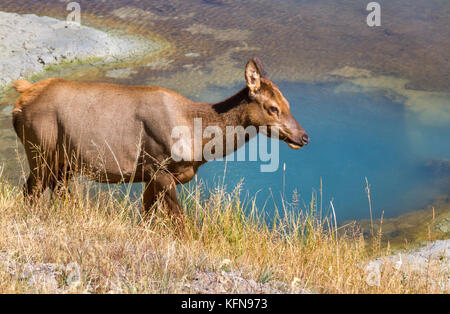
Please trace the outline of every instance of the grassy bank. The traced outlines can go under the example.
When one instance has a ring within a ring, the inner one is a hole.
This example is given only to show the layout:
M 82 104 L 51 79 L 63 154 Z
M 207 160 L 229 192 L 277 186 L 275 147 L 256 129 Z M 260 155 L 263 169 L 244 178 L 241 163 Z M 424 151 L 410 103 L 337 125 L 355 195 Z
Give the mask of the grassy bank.
M 220 187 L 210 193 L 203 193 L 204 188 L 199 182 L 184 191 L 182 197 L 183 205 L 187 212 L 187 237 L 182 239 L 176 236 L 163 213 L 157 213 L 143 223 L 139 214 L 140 204 L 113 186 L 107 191 L 88 192 L 90 184 L 73 182 L 70 194 L 51 199 L 48 195 L 33 207 L 26 205 L 19 189 L 2 180 L 0 184 L 0 293 L 45 292 L 144 293 L 222 292 L 341 293 L 378 293 L 449 292 L 448 288 L 433 284 L 443 275 L 438 266 L 429 268 L 425 273 L 412 270 L 407 273 L 398 271 L 395 264 L 384 264 L 377 283 L 373 282 L 369 263 L 373 258 L 389 254 L 389 250 L 380 248 L 378 237 L 368 243 L 354 227 L 337 230 L 332 216 L 319 220 L 315 212 L 315 200 L 310 207 L 285 216 L 282 212 L 270 226 L 263 222 L 262 216 L 252 204 L 245 206 L 240 201 L 238 188 L 232 193 L 227 193 Z

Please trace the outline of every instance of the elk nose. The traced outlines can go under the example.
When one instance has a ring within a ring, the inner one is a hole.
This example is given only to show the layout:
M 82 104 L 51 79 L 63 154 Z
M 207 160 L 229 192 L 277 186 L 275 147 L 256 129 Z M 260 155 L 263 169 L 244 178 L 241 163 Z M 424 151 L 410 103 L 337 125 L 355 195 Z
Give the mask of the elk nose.
M 309 142 L 309 136 L 306 134 L 302 136 L 303 145 L 307 145 Z

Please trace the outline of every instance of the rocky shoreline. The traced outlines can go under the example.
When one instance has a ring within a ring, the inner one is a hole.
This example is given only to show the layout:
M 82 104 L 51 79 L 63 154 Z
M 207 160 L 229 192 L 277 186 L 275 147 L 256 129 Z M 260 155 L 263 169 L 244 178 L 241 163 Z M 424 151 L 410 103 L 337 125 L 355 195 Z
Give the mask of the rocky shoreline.
M 370 285 L 379 285 L 382 274 L 385 269 L 392 267 L 406 280 L 411 276 L 417 276 L 425 280 L 429 280 L 432 287 L 445 292 L 450 286 L 450 239 L 446 240 L 441 240 L 429 243 L 424 247 L 390 256 L 378 258 L 369 262 L 365 267 L 366 282 Z M 430 276 L 430 269 L 438 273 L 434 276 Z M 431 277 L 434 279 L 429 279 Z
M 406 280 L 412 276 L 418 276 L 424 280 L 428 280 L 430 269 L 437 270 L 439 274 L 429 283 L 440 291 L 446 291 L 450 285 L 450 239 L 432 242 L 426 246 L 419 249 L 390 256 L 382 257 L 370 261 L 362 267 L 367 285 L 372 286 L 379 285 L 383 272 L 390 268 L 394 268 Z M 216 272 L 199 271 L 179 283 L 181 293 L 207 294 L 211 293 L 284 294 L 308 294 L 312 292 L 305 289 L 294 280 L 291 284 L 278 281 L 271 281 L 267 283 L 256 282 L 255 280 L 246 278 L 242 272 L 220 270 Z M 45 264 L 21 263 L 5 252 L 0 251 L 0 270 L 21 281 L 37 291 L 44 291 L 50 293 L 80 293 L 79 289 L 83 275 L 83 271 L 77 262 L 72 262 L 66 265 L 52 264 Z M 111 282 L 109 293 L 124 293 L 126 273 L 120 270 L 117 282 Z M 91 287 L 91 291 L 87 290 L 82 293 L 93 293 L 95 289 Z
M 14 13 L 0 12 L 0 88 L 6 86 L 16 79 L 29 77 L 43 71 L 50 65 L 74 62 L 80 62 L 101 59 L 103 63 L 113 63 L 123 61 L 130 58 L 137 58 L 149 55 L 161 49 L 161 44 L 153 40 L 145 40 L 132 36 L 116 35 L 108 33 L 89 27 L 59 20 L 54 18 L 29 14 L 22 15 Z
M 421 210 L 407 212 L 399 216 L 391 218 L 384 218 L 382 221 L 378 219 L 372 221 L 365 219 L 357 221 L 357 223 L 366 238 L 370 238 L 372 227 L 375 232 L 381 230 L 382 236 L 381 240 L 384 245 L 388 245 L 394 250 L 406 250 L 423 246 L 427 243 L 433 242 L 437 240 L 446 240 L 450 238 L 450 201 L 449 197 L 443 195 L 428 206 Z

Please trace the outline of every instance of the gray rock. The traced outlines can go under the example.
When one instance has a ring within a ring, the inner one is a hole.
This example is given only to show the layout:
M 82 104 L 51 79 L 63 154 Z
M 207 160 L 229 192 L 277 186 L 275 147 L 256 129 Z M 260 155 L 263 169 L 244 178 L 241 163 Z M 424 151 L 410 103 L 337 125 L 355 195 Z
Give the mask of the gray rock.
M 449 233 L 450 231 L 450 217 L 447 217 L 438 222 L 435 226 L 435 230 L 439 231 L 443 233 Z
M 434 269 L 438 272 L 438 276 L 433 279 L 432 286 L 437 287 L 444 291 L 450 287 L 450 239 L 448 240 L 441 240 L 430 243 L 425 247 L 405 253 L 401 253 L 397 255 L 384 257 L 370 261 L 365 267 L 366 282 L 370 285 L 375 285 L 379 284 L 380 277 L 384 267 L 393 266 L 406 280 L 410 274 L 418 274 L 426 277 L 430 269 Z
M 186 57 L 190 57 L 195 58 L 193 57 L 198 57 L 202 56 L 198 53 L 194 53 L 192 52 L 190 53 L 186 53 L 185 55 Z
M 5 252 L 0 252 L 0 271 L 4 271 L 26 283 L 26 285 L 36 291 L 50 293 L 57 293 L 76 292 L 77 288 L 81 285 L 81 268 L 77 262 L 71 262 L 65 266 L 63 265 L 44 263 L 21 263 Z
M 65 266 L 65 273 L 67 274 L 66 281 L 67 285 L 69 286 L 69 290 L 72 290 L 78 288 L 81 284 L 81 268 L 78 263 L 74 262 L 72 262 Z
M 272 281 L 265 283 L 257 282 L 252 279 L 247 279 L 243 277 L 241 273 L 232 271 L 233 272 L 220 271 L 222 272 L 198 272 L 188 280 L 182 284 L 182 291 L 186 293 L 196 293 L 200 294 L 223 293 L 252 294 L 258 293 L 261 294 L 279 294 L 284 293 L 309 294 L 310 292 L 296 285 L 292 285 L 290 286 L 285 283 L 277 281 Z
M 27 284 L 31 287 L 33 287 L 39 290 L 43 290 L 50 293 L 58 293 L 58 282 L 56 278 L 59 275 L 61 275 L 61 272 L 57 266 L 50 264 L 43 264 L 37 265 L 29 264 L 25 264 L 21 275 L 20 276 L 21 279 L 27 280 Z
M 0 86 L 4 86 L 19 78 L 24 78 L 44 69 L 46 65 L 77 60 L 85 60 L 93 58 L 108 58 L 116 61 L 130 57 L 136 57 L 148 54 L 160 48 L 160 44 L 155 41 L 143 40 L 130 36 L 115 36 L 99 30 L 81 25 L 68 24 L 64 21 L 44 16 L 38 16 L 31 14 L 22 15 L 0 11 Z

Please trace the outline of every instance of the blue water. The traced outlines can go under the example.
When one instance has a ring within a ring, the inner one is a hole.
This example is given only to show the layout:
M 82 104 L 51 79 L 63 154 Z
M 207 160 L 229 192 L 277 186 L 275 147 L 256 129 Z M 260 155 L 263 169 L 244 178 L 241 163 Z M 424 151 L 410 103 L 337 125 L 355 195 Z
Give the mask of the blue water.
M 278 85 L 290 103 L 293 114 L 310 135 L 311 141 L 308 146 L 300 150 L 292 150 L 283 142 L 280 146 L 280 167 L 275 173 L 260 173 L 261 162 L 215 161 L 208 163 L 201 168 L 198 175 L 211 188 L 223 180 L 223 174 L 226 165 L 225 183 L 228 190 L 232 189 L 244 178 L 242 195 L 252 197 L 257 193 L 256 204 L 270 214 L 276 208 L 282 208 L 282 195 L 289 202 L 296 190 L 300 207 L 307 208 L 314 190 L 320 199 L 320 179 L 323 183 L 323 210 L 325 214 L 332 199 L 339 221 L 354 219 L 369 218 L 369 210 L 365 177 L 369 182 L 374 216 L 379 218 L 384 211 L 384 217 L 391 217 L 405 212 L 423 208 L 441 194 L 449 194 L 449 173 L 440 173 L 425 165 L 432 160 L 448 160 L 450 156 L 450 125 L 446 123 L 435 123 L 424 121 L 402 103 L 395 102 L 382 91 L 376 92 L 335 92 L 337 85 L 333 83 L 317 84 L 286 83 Z M 283 164 L 286 164 L 286 173 L 283 172 Z M 283 189 L 283 174 L 285 178 L 285 184 Z M 231 94 L 234 89 L 224 92 Z
M 281 142 L 279 170 L 273 173 L 260 173 L 261 162 L 227 162 L 226 176 L 223 181 L 225 161 L 214 161 L 203 166 L 197 175 L 211 188 L 224 181 L 230 191 L 244 178 L 242 196 L 257 197 L 256 204 L 270 214 L 277 207 L 282 208 L 281 194 L 289 202 L 296 190 L 300 207 L 307 208 L 313 192 L 319 194 L 320 182 L 323 182 L 323 211 L 327 210 L 332 199 L 339 221 L 370 217 L 364 179 L 369 180 L 374 217 L 389 217 L 422 208 L 441 195 L 450 195 L 450 174 L 448 161 L 450 157 L 450 108 L 440 120 L 439 112 L 427 113 L 426 119 L 403 103 L 404 99 L 393 91 L 357 92 L 336 92 L 337 83 L 318 84 L 284 83 L 279 86 L 290 103 L 293 113 L 311 137 L 311 144 L 297 152 Z M 164 87 L 178 91 L 187 96 L 186 91 L 177 90 L 187 79 L 192 80 L 190 72 L 183 67 L 194 64 L 205 73 L 213 70 L 210 60 L 212 56 L 218 57 L 220 73 L 228 62 L 231 68 L 237 59 L 244 66 L 247 56 L 243 59 L 246 49 L 232 57 L 228 57 L 229 51 L 245 44 L 241 41 L 220 40 L 207 34 L 191 34 L 185 31 L 194 24 L 205 25 L 213 30 L 240 29 L 251 52 L 257 51 L 275 77 L 288 68 L 301 73 L 321 73 L 328 67 L 301 68 L 306 63 L 314 65 L 324 62 L 335 65 L 328 70 L 350 64 L 359 68 L 374 68 L 383 73 L 395 73 L 404 77 L 423 73 L 422 67 L 427 69 L 427 87 L 445 88 L 445 62 L 448 58 L 448 43 L 445 30 L 448 23 L 443 14 L 446 10 L 445 1 L 393 1 L 392 6 L 389 29 L 382 28 L 382 32 L 367 29 L 364 18 L 365 6 L 348 2 L 324 1 L 317 5 L 311 1 L 260 1 L 259 5 L 245 1 L 194 1 L 186 2 L 116 0 L 118 1 L 82 1 L 82 12 L 105 19 L 138 26 L 139 32 L 146 30 L 157 33 L 171 41 L 178 50 L 173 68 L 181 71 L 170 84 Z M 65 17 L 67 13 L 64 2 L 44 0 L 22 0 L 18 1 L 3 1 L 0 5 L 1 10 Z M 0 159 L 6 161 L 13 160 L 16 136 L 12 133 L 9 114 L 0 120 L 0 130 L 7 130 L 9 135 L 0 137 L 4 147 L 0 151 Z M 206 75 L 209 85 L 219 84 L 198 95 L 197 100 L 219 101 L 218 95 L 229 96 L 243 86 L 226 89 L 220 78 L 212 80 Z M 166 69 L 158 70 L 137 65 L 135 70 L 139 73 L 117 83 L 147 84 L 148 78 L 156 78 L 170 76 Z M 132 14 L 123 20 L 112 12 L 127 4 L 163 17 L 156 20 Z M 188 52 L 202 52 L 199 58 L 181 58 Z M 433 58 L 421 58 L 427 46 Z M 385 49 L 388 63 L 378 54 Z M 141 185 L 136 185 L 136 196 L 140 196 Z M 433 161 L 444 161 L 442 168 Z M 170 16 L 181 17 L 171 21 Z M 113 27 L 106 22 L 104 28 Z M 424 76 L 419 76 L 418 81 L 424 80 Z M 403 51 L 407 45 L 409 53 Z

